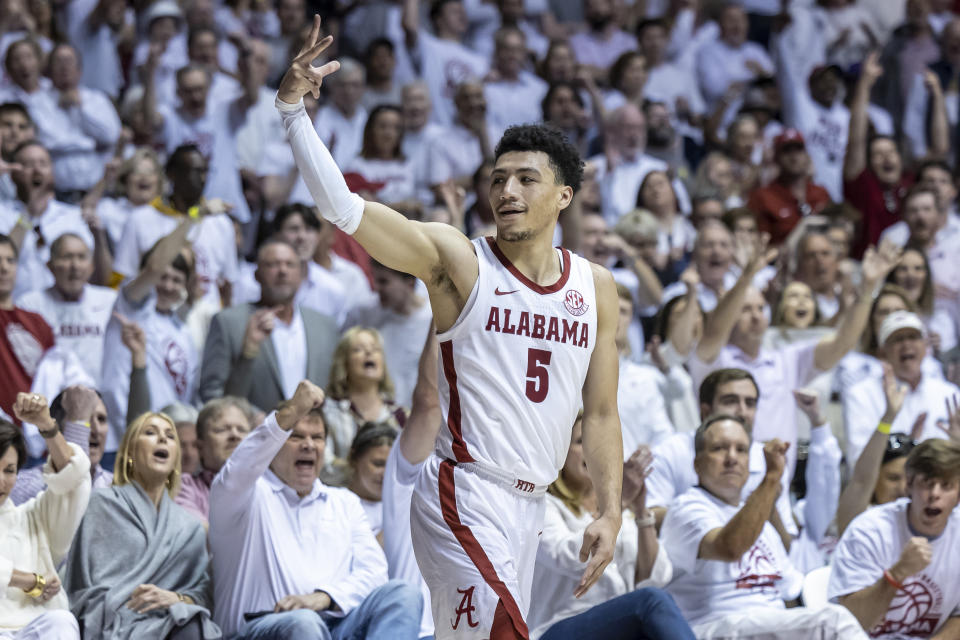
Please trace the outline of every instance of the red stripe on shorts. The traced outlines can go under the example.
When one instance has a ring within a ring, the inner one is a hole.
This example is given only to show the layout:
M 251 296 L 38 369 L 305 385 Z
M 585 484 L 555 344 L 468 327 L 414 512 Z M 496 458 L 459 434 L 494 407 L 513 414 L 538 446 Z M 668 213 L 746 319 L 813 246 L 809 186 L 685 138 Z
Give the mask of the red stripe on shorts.
M 468 451 L 462 435 L 461 409 L 458 386 L 458 379 L 454 362 L 452 341 L 445 341 L 440 344 L 440 348 L 445 378 L 449 389 L 449 403 L 447 425 L 452 437 L 452 450 L 457 462 L 475 462 Z
M 529 640 L 529 631 L 517 604 L 509 590 L 497 574 L 492 564 L 471 530 L 460 521 L 455 495 L 454 464 L 444 459 L 439 466 L 439 496 L 443 518 L 487 584 L 499 596 L 498 613 L 502 606 L 512 623 L 511 627 L 504 628 L 503 615 L 495 615 L 490 640 Z

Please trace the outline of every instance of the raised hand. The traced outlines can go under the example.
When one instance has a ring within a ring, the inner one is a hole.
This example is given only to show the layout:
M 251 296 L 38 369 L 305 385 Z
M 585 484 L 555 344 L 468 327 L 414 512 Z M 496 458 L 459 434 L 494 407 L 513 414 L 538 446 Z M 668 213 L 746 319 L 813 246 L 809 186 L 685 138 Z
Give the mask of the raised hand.
M 879 61 L 879 52 L 873 51 L 865 58 L 861 71 L 861 78 L 871 86 L 883 75 L 883 68 Z
M 146 368 L 146 342 L 145 333 L 141 327 L 121 314 L 114 312 L 113 317 L 121 324 L 121 340 L 123 344 L 131 352 L 132 364 L 135 369 Z
M 282 403 L 278 408 L 276 414 L 276 419 L 280 427 L 285 430 L 291 430 L 299 420 L 308 414 L 311 410 L 320 408 L 324 401 L 325 395 L 322 389 L 308 380 L 303 380 L 299 384 L 292 398 Z
M 775 476 L 779 479 L 782 475 L 786 466 L 786 454 L 790 443 L 784 443 L 778 439 L 774 439 L 765 443 L 763 450 L 766 466 L 766 474 Z
M 65 420 L 72 422 L 86 422 L 90 420 L 95 410 L 99 399 L 96 392 L 92 389 L 77 384 L 66 389 L 63 393 L 62 405 L 65 413 Z
M 868 248 L 864 255 L 862 263 L 862 272 L 864 287 L 870 287 L 864 291 L 870 291 L 889 274 L 898 263 L 903 251 L 891 241 L 886 240 L 876 249 Z
M 645 480 L 653 470 L 653 455 L 649 446 L 641 445 L 624 464 L 621 500 L 623 508 L 631 508 L 635 514 L 640 515 L 645 512 L 646 490 Z
M 48 402 L 45 397 L 39 394 L 21 392 L 17 394 L 13 409 L 15 417 L 22 422 L 26 422 L 35 425 L 42 433 L 56 429 L 57 425 L 50 415 Z
M 762 233 L 756 246 L 749 250 L 746 263 L 743 267 L 744 274 L 749 273 L 751 278 L 776 259 L 779 253 L 776 248 L 769 248 L 770 235 L 767 233 Z
M 280 307 L 259 309 L 251 315 L 248 321 L 243 343 L 243 356 L 249 359 L 253 359 L 258 355 L 261 344 L 272 332 L 277 313 L 280 311 Z
M 312 62 L 333 43 L 333 36 L 320 37 L 320 30 L 321 20 L 319 15 L 314 15 L 313 24 L 302 48 L 281 80 L 278 92 L 279 99 L 289 104 L 296 104 L 308 93 L 312 94 L 314 98 L 319 99 L 319 93 L 323 78 L 337 71 L 341 67 L 338 61 L 331 61 L 319 67 L 313 67 Z
M 798 407 L 808 418 L 813 426 L 819 426 L 826 421 L 821 414 L 820 410 L 819 395 L 815 392 L 808 389 L 794 389 L 793 394 Z
M 881 421 L 891 424 L 896 417 L 903 405 L 908 389 L 907 385 L 901 385 L 894 375 L 892 367 L 884 361 L 883 366 L 883 389 L 886 400 L 886 410 Z
M 946 398 L 945 400 L 947 415 L 947 423 L 945 427 L 941 425 L 938 420 L 937 426 L 946 433 L 950 440 L 960 443 L 960 395 L 955 395 L 951 398 Z

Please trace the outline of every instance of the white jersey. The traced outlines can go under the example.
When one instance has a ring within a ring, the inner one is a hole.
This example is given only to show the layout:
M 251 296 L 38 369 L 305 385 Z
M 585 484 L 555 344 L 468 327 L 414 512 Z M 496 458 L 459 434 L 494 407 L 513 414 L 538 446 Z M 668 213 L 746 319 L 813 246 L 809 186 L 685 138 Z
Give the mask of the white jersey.
M 52 287 L 43 291 L 32 291 L 18 300 L 17 306 L 40 314 L 53 330 L 57 344 L 74 353 L 86 372 L 100 386 L 102 357 L 106 327 L 111 317 L 118 292 L 110 288 L 87 284 L 78 301 L 67 301 Z
M 498 248 L 493 238 L 474 239 L 479 269 L 477 282 L 458 320 L 449 330 L 440 335 L 440 385 L 441 408 L 447 429 L 441 430 L 437 443 L 438 456 L 459 462 L 477 462 L 490 465 L 536 484 L 548 484 L 556 478 L 569 448 L 572 426 L 581 405 L 581 394 L 597 334 L 596 294 L 590 262 L 563 249 L 557 249 L 563 265 L 561 277 L 552 285 L 541 287 L 524 276 Z

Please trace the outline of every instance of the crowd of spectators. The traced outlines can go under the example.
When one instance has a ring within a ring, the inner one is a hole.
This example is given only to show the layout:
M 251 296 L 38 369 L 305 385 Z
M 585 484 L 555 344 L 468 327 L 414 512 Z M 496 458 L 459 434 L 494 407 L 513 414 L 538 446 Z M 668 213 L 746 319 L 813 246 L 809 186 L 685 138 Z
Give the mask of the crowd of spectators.
M 585 160 L 584 184 L 557 223 L 555 242 L 612 271 L 618 286 L 619 408 L 624 446 L 623 522 L 614 560 L 591 591 L 576 599 L 580 539 L 597 506 L 576 424 L 566 463 L 549 493 L 527 621 L 533 638 L 589 638 L 596 621 L 626 615 L 621 638 L 960 638 L 960 85 L 960 2 L 953 0 L 62 0 L 0 0 L 0 638 L 444 638 L 470 625 L 469 611 L 431 616 L 430 598 L 413 558 L 408 515 L 412 485 L 441 425 L 431 307 L 423 282 L 371 260 L 356 242 L 322 217 L 299 175 L 274 100 L 280 80 L 318 13 L 340 66 L 305 107 L 353 191 L 417 220 L 453 225 L 473 238 L 496 233 L 489 192 L 496 142 L 510 125 L 542 121 L 565 133 Z

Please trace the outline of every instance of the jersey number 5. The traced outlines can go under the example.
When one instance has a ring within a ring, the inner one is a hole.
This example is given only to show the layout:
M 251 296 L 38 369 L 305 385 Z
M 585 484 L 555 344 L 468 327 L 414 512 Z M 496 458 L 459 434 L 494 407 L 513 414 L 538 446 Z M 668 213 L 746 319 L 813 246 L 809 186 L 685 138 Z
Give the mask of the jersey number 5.
M 528 351 L 528 363 L 526 377 L 526 387 L 525 392 L 527 397 L 532 401 L 536 403 L 543 402 L 547 396 L 549 385 L 549 374 L 547 368 L 551 361 L 551 352 L 546 350 L 531 348 Z

